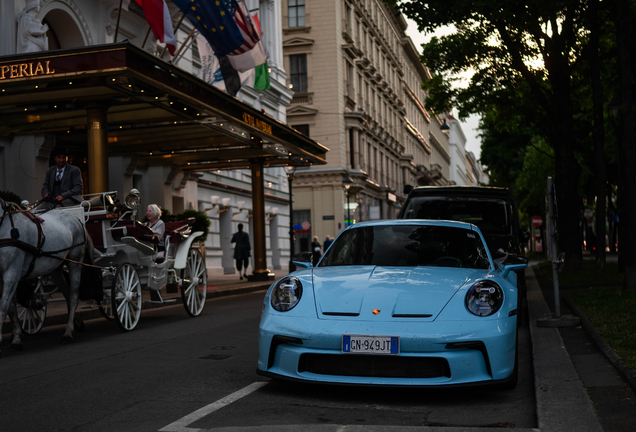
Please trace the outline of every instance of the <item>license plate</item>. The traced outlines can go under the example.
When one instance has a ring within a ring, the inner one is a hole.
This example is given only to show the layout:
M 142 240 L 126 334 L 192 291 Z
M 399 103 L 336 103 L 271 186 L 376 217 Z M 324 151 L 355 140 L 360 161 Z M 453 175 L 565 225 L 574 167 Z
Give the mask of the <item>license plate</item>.
M 388 354 L 397 355 L 400 351 L 399 336 L 384 336 L 362 335 L 343 335 L 342 340 L 342 352 L 352 354 Z

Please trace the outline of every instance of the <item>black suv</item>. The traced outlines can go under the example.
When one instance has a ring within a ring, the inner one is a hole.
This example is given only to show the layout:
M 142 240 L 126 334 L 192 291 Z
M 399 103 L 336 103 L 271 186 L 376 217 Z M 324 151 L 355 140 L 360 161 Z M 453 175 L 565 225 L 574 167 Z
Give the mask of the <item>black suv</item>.
M 485 238 L 488 247 L 494 259 L 502 258 L 508 255 L 525 256 L 524 246 L 529 238 L 529 233 L 520 228 L 518 212 L 511 193 L 508 189 L 491 187 L 455 186 L 426 186 L 413 188 L 406 185 L 404 192 L 409 194 L 399 214 L 397 219 L 429 219 L 462 221 L 471 223 L 479 227 Z

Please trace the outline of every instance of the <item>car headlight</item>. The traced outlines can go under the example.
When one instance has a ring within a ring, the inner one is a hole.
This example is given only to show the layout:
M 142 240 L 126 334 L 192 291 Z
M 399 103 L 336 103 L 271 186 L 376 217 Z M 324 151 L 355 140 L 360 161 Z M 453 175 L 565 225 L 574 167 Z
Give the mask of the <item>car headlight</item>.
M 470 289 L 469 289 L 465 300 L 467 309 L 476 316 L 489 316 L 497 312 L 501 307 L 503 303 L 503 292 L 499 285 L 494 282 L 487 280 L 476 282 Z
M 302 284 L 297 278 L 288 276 L 280 280 L 273 289 L 271 295 L 271 304 L 274 309 L 281 312 L 289 311 L 297 305 L 302 295 Z

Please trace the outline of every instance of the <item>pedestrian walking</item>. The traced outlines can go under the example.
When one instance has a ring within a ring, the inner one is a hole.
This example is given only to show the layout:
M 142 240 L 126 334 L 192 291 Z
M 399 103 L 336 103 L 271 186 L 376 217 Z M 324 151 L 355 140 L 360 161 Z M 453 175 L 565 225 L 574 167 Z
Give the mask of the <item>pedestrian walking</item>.
M 334 238 L 328 235 L 327 235 L 324 242 L 323 247 L 323 251 L 326 252 L 332 243 L 334 239 Z
M 319 241 L 317 236 L 314 236 L 313 241 L 311 244 L 311 248 L 313 255 L 313 266 L 316 266 L 322 255 L 320 242 Z
M 236 261 L 236 267 L 240 276 L 241 281 L 244 277 L 247 278 L 247 268 L 249 264 L 249 259 L 251 255 L 251 247 L 248 234 L 243 231 L 243 223 L 238 223 L 238 232 L 234 233 L 230 243 L 236 243 L 234 251 L 234 258 Z M 243 274 L 241 275 L 242 270 Z

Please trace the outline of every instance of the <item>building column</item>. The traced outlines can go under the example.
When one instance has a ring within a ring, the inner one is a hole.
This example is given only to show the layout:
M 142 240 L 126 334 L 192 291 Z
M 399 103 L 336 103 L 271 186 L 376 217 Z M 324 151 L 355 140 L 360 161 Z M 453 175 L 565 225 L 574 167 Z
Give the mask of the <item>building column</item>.
M 108 157 L 106 152 L 107 138 L 107 107 L 100 105 L 87 106 L 87 130 L 88 152 L 88 193 L 97 193 L 109 191 L 109 178 Z
M 265 217 L 264 176 L 263 178 L 264 166 L 262 159 L 251 160 L 252 188 L 253 218 L 253 226 L 254 230 L 253 234 L 254 244 L 253 250 L 254 254 L 254 274 L 247 277 L 249 281 L 259 281 L 274 280 L 274 274 L 267 269 L 266 242 Z
M 2 18 L 2 25 L 0 28 L 0 55 L 2 56 L 14 54 L 16 53 L 16 25 L 15 6 L 13 1 L 0 1 L 0 15 Z

